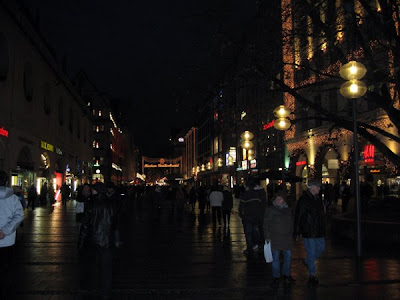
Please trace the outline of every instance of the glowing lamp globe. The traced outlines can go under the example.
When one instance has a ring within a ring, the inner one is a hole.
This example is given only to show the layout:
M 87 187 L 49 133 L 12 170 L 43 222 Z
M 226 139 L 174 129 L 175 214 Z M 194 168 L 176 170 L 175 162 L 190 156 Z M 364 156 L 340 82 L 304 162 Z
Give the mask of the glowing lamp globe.
M 276 107 L 273 112 L 275 116 L 275 117 L 280 118 L 287 118 L 290 114 L 290 110 L 286 107 L 283 105 L 279 105 L 281 106 Z
M 349 80 L 342 84 L 340 88 L 340 93 L 346 98 L 357 98 L 361 97 L 366 93 L 367 89 L 367 88 L 364 82 L 357 80 Z
M 350 61 L 350 62 L 346 64 L 341 67 L 339 72 L 340 76 L 346 80 L 358 80 L 364 77 L 367 71 L 364 65 L 355 61 Z
M 290 120 L 286 118 L 279 118 L 275 120 L 274 124 L 274 128 L 278 130 L 286 130 L 290 128 L 291 124 Z

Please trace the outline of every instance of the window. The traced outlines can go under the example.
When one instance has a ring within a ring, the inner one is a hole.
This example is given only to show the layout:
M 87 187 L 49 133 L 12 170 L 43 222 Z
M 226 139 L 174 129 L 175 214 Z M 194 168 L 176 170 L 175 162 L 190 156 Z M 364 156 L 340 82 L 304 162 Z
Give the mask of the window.
M 96 110 L 94 108 L 92 111 L 93 116 L 97 115 L 96 114 Z
M 98 116 L 101 117 L 102 115 L 102 110 L 99 110 L 98 112 Z
M 93 146 L 92 144 L 93 148 L 94 148 L 98 149 L 99 147 L 99 141 L 95 140 L 93 140 Z

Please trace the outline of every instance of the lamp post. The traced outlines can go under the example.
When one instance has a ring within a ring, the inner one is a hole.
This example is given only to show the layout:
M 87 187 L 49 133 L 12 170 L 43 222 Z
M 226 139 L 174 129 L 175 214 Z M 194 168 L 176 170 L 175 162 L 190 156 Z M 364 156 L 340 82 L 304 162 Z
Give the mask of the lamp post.
M 244 131 L 240 136 L 242 140 L 241 145 L 242 148 L 245 149 L 246 153 L 246 157 L 247 169 L 249 169 L 250 168 L 249 163 L 249 154 L 252 149 L 254 145 L 252 141 L 251 140 L 253 139 L 254 135 L 249 131 Z
M 281 106 L 276 107 L 273 112 L 276 118 L 274 124 L 274 128 L 281 131 L 284 131 L 290 128 L 291 124 L 290 119 L 288 118 L 290 114 L 290 110 L 286 107 L 283 105 L 279 105 Z M 281 146 L 282 160 L 282 180 L 284 183 L 285 173 L 285 151 L 284 134 L 282 134 L 282 142 Z
M 363 78 L 366 74 L 366 70 L 365 66 L 360 63 L 353 61 L 349 62 L 341 67 L 339 72 L 342 78 L 348 80 L 340 86 L 340 93 L 346 98 L 354 99 L 352 106 L 353 130 L 354 157 L 355 179 L 356 213 L 357 241 L 357 256 L 361 258 L 361 237 L 360 214 L 360 198 L 359 175 L 359 155 L 357 133 L 356 108 L 357 103 L 357 99 L 365 94 L 367 90 L 365 83 L 358 80 Z

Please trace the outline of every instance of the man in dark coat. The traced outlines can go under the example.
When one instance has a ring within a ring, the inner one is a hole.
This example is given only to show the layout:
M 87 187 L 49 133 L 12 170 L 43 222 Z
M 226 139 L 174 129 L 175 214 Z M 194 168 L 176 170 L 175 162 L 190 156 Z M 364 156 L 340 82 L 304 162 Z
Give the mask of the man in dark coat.
M 100 287 L 103 299 L 111 299 L 112 277 L 112 248 L 114 245 L 115 215 L 115 211 L 112 203 L 107 196 L 105 185 L 99 182 L 93 187 L 93 196 L 91 200 L 85 208 L 80 229 L 80 234 L 78 242 L 78 248 L 80 249 L 85 273 L 89 272 L 84 279 L 92 280 L 89 287 L 96 289 Z M 97 280 L 97 276 L 100 276 L 100 286 Z
M 246 191 L 240 195 L 240 200 L 238 210 L 239 215 L 242 219 L 243 226 L 246 239 L 247 249 L 243 252 L 247 255 L 258 249 L 263 244 L 259 225 L 262 224 L 265 206 L 265 192 L 263 196 L 263 191 L 257 189 L 258 185 L 256 180 L 250 177 L 246 182 Z
M 319 194 L 321 187 L 321 181 L 316 179 L 310 179 L 308 182 L 308 188 L 300 198 L 297 205 L 296 210 L 294 229 L 295 235 L 302 235 L 305 249 L 306 251 L 306 259 L 302 261 L 307 267 L 310 275 L 309 280 L 309 284 L 318 284 L 318 280 L 316 276 L 316 272 L 315 261 L 318 259 L 325 249 L 325 207 L 323 202 L 319 196 Z

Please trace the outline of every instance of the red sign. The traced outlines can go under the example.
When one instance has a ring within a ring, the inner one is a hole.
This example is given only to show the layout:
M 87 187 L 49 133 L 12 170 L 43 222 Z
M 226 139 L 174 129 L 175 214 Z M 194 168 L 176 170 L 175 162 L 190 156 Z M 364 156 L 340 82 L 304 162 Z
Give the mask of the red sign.
M 272 121 L 268 123 L 263 125 L 263 130 L 266 130 L 274 126 L 275 120 L 272 120 Z
M 297 163 L 296 161 L 296 166 L 301 166 L 306 165 L 307 162 L 305 161 L 298 161 Z
M 3 136 L 8 137 L 8 133 L 10 133 L 2 127 L 0 129 L 0 136 Z
M 364 160 L 366 163 L 370 163 L 374 162 L 375 154 L 375 146 L 371 144 L 369 144 L 365 146 L 364 151 Z

